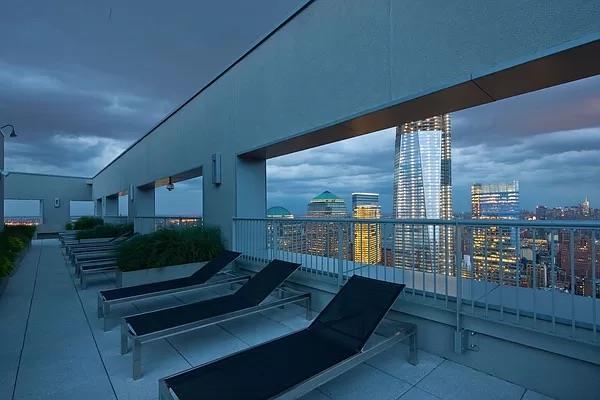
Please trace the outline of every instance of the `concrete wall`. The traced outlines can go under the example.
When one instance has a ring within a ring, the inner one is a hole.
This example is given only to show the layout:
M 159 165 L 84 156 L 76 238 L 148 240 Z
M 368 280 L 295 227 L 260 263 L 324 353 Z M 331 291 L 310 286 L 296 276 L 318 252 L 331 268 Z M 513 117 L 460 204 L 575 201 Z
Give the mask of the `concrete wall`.
M 265 194 L 261 186 L 250 192 L 237 190 L 241 165 L 235 160 L 238 155 L 246 153 L 263 158 L 366 133 L 408 120 L 446 111 L 452 111 L 598 73 L 600 65 L 596 57 L 563 60 L 551 56 L 586 43 L 596 50 L 600 32 L 600 3 L 580 0 L 567 2 L 559 0 L 483 2 L 474 0 L 442 1 L 411 1 L 372 0 L 366 8 L 362 0 L 331 1 L 317 0 L 308 6 L 106 168 L 94 178 L 94 197 L 98 198 L 127 189 L 129 184 L 140 185 L 189 169 L 205 167 L 209 178 L 211 153 L 222 153 L 223 184 L 217 186 L 204 179 L 204 223 L 221 226 L 228 242 L 232 216 L 264 216 L 265 209 L 240 206 L 240 202 L 260 204 Z M 265 169 L 253 166 L 249 174 L 256 174 L 254 181 L 264 181 Z M 278 143 L 289 143 L 288 147 L 262 151 Z M 542 63 L 522 64 L 540 58 Z M 394 112 L 372 114 L 384 110 Z
M 64 230 L 64 226 L 70 219 L 70 201 L 92 201 L 92 182 L 90 178 L 22 173 L 12 173 L 5 179 L 5 199 L 24 200 L 41 200 L 43 222 L 38 229 L 41 232 L 59 231 Z M 55 208 L 55 198 L 59 199 L 59 206 Z

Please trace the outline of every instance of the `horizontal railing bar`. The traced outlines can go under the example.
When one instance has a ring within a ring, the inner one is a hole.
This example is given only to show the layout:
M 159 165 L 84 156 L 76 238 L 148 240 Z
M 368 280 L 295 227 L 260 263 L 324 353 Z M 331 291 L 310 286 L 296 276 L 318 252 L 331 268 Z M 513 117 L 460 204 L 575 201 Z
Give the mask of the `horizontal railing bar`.
M 260 221 L 279 222 L 291 224 L 298 222 L 331 223 L 341 223 L 339 222 L 358 224 L 385 224 L 424 225 L 431 226 L 435 225 L 450 226 L 499 226 L 514 227 L 561 228 L 600 229 L 600 221 L 548 220 L 539 221 L 525 220 L 466 220 L 453 219 L 449 220 L 435 219 L 393 219 L 389 218 L 373 219 L 367 219 L 341 218 L 337 219 L 323 218 L 257 218 L 233 217 L 233 221 Z

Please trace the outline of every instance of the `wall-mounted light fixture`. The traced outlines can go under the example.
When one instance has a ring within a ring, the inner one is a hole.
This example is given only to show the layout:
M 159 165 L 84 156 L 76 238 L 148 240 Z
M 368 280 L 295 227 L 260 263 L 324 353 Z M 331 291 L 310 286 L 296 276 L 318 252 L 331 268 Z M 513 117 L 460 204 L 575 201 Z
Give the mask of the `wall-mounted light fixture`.
M 169 191 L 173 191 L 175 188 L 175 186 L 172 180 L 172 177 L 169 177 L 169 180 L 167 186 L 166 184 L 166 189 Z
M 216 185 L 220 185 L 222 182 L 222 169 L 221 162 L 222 158 L 221 153 L 216 153 L 212 154 L 212 183 Z

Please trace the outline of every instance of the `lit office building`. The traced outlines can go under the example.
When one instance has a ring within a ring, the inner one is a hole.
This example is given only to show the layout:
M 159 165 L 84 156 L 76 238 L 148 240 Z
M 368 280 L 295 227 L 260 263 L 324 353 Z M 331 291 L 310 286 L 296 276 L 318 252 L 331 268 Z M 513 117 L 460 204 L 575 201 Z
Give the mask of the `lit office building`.
M 353 247 L 354 261 L 367 264 L 376 264 L 381 262 L 381 227 L 379 223 L 358 223 L 353 226 L 354 232 L 354 238 Z M 352 193 L 352 202 L 353 218 L 360 219 L 381 219 L 381 209 L 379 203 L 379 194 L 373 193 Z
M 302 252 L 302 245 L 304 241 L 303 227 L 302 223 L 294 222 L 294 215 L 286 208 L 278 206 L 274 206 L 267 210 L 267 218 L 277 220 L 275 221 L 269 221 L 267 226 L 268 238 L 268 247 L 276 251 Z
M 473 277 L 498 282 L 502 281 L 508 284 L 515 284 L 518 258 L 516 250 L 520 248 L 518 231 L 513 227 L 490 227 L 473 229 Z M 519 184 L 517 180 L 512 183 L 486 184 L 473 184 L 471 190 L 471 198 L 472 218 L 482 220 L 512 220 L 520 218 Z
M 308 222 L 306 225 L 306 235 L 307 253 L 329 257 L 338 257 L 341 248 L 343 258 L 348 260 L 350 243 L 349 233 L 345 224 L 340 224 L 333 222 Z M 345 202 L 343 199 L 328 191 L 325 191 L 312 199 L 308 205 L 307 216 L 310 218 L 323 218 L 332 219 L 347 218 L 348 214 Z M 340 246 L 337 245 L 341 239 Z
M 395 219 L 449 219 L 453 218 L 452 205 L 451 162 L 451 123 L 450 114 L 446 114 L 404 124 L 396 129 L 394 174 L 393 210 Z M 453 266 L 452 238 L 453 234 L 452 228 L 445 226 L 401 225 L 395 227 L 395 266 L 409 268 L 413 267 L 417 270 L 442 272 Z

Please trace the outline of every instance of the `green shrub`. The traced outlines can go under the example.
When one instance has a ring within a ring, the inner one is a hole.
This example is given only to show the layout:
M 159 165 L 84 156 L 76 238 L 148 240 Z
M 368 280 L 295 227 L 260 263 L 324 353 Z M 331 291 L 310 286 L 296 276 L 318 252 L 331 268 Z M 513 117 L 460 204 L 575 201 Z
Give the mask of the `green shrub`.
M 70 223 L 70 222 L 66 224 L 65 227 L 66 230 L 73 230 L 74 228 L 74 227 L 73 223 Z
M 130 271 L 196 262 L 208 261 L 215 257 L 223 249 L 219 230 L 215 228 L 188 228 L 177 230 L 163 229 L 151 234 L 134 237 L 120 245 L 118 255 L 118 264 L 121 271 Z
M 31 240 L 35 232 L 36 226 L 31 226 L 18 225 L 16 226 L 6 226 L 4 230 L 0 234 L 0 278 L 9 275 L 19 254 L 27 245 Z
M 82 230 L 77 233 L 77 239 L 103 238 L 120 236 L 127 233 L 133 232 L 133 224 L 114 225 L 112 224 L 103 224 L 95 227 L 91 229 Z
M 85 230 L 94 228 L 94 227 L 102 225 L 104 223 L 102 218 L 89 216 L 85 216 L 81 217 L 72 224 L 72 229 L 79 230 Z
M 2 278 L 9 275 L 12 270 L 13 266 L 13 262 L 9 260 L 6 256 L 2 255 L 1 257 L 0 255 L 0 278 Z

